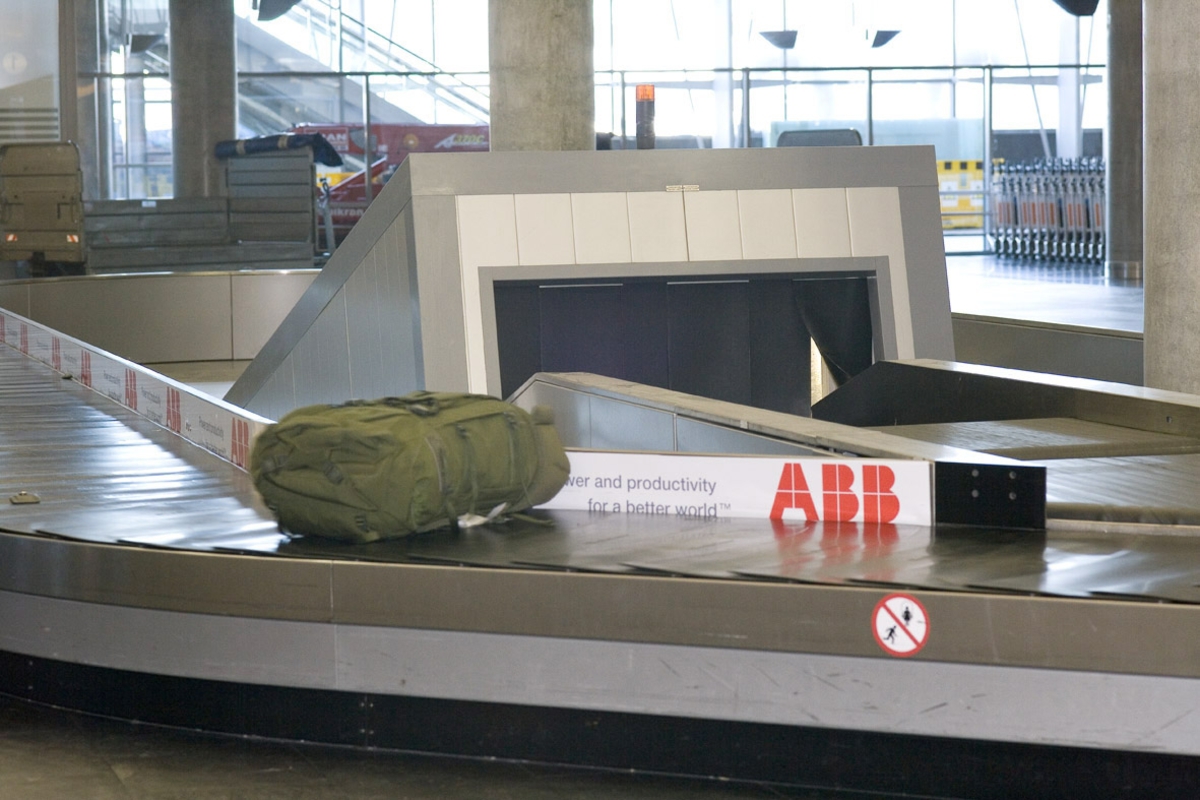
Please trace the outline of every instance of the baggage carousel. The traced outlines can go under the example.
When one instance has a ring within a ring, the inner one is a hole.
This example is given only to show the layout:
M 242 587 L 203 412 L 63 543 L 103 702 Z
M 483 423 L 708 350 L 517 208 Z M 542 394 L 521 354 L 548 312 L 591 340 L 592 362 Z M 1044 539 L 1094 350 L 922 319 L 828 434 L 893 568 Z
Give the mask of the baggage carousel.
M 962 468 L 1045 473 L 1045 526 L 937 523 L 931 527 L 536 511 L 533 518 L 358 547 L 280 533 L 243 470 L 13 347 L 0 345 L 0 545 L 0 691 L 23 699 L 127 719 L 243 735 L 939 796 L 1012 797 L 1017 774 L 1021 796 L 1189 796 L 1200 775 L 1200 552 L 1197 546 L 1200 401 L 1184 395 L 936 362 L 879 364 L 816 407 L 811 420 L 585 375 L 535 375 L 514 402 L 552 404 L 569 443 L 591 447 L 620 445 L 623 437 L 654 442 L 665 424 L 673 441 L 733 452 L 910 458 L 945 466 L 957 482 L 937 482 L 940 508 L 959 490 L 970 505 Z M 917 653 L 893 649 L 874 621 L 897 596 L 926 623 Z

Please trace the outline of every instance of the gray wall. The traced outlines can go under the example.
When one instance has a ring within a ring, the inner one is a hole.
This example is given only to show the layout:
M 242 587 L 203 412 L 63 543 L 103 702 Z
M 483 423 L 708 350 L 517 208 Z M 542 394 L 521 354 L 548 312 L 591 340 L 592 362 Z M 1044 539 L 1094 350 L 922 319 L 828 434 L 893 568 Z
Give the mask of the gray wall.
M 252 360 L 317 275 L 315 270 L 294 272 L 213 273 L 99 276 L 0 282 L 0 307 L 114 354 L 139 363 Z

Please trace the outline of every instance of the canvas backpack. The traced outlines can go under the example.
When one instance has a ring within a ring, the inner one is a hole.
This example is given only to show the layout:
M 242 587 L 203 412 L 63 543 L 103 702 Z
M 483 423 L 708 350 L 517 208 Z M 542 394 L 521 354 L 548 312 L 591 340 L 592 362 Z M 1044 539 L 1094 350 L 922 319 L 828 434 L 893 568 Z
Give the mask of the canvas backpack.
M 313 405 L 294 410 L 260 434 L 252 449 L 250 470 L 256 487 L 285 531 L 362 543 L 402 536 L 454 524 L 463 514 L 484 516 L 519 511 L 551 499 L 565 483 L 570 468 L 548 408 L 540 407 L 531 414 L 512 404 L 484 395 L 422 391 L 403 396 L 333 405 Z

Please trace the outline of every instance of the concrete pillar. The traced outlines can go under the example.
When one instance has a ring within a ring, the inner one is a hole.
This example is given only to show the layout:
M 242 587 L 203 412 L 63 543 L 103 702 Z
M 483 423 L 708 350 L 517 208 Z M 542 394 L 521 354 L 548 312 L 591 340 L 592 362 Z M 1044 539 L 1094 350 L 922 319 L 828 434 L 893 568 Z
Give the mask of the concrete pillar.
M 129 198 L 134 199 L 147 197 L 147 171 L 144 165 L 147 163 L 147 144 L 145 110 L 145 79 L 137 78 L 126 79 L 125 89 L 126 99 L 126 126 L 126 156 Z M 144 55 L 130 53 L 126 61 L 126 72 L 131 73 L 140 73 L 144 67 Z
M 1200 4 L 1192 0 L 1144 0 L 1144 148 L 1144 223 L 1145 385 L 1200 394 L 1200 227 L 1196 220 L 1196 199 L 1200 194 L 1200 38 Z
M 233 0 L 171 0 L 169 9 L 170 67 L 172 87 L 173 159 L 174 197 L 217 197 L 225 194 L 221 165 L 213 154 L 215 143 L 234 138 L 236 133 L 236 55 Z
M 1142 0 L 1108 0 L 1109 25 L 1107 65 L 1108 123 L 1104 144 L 1107 169 L 1106 192 L 1106 257 L 1109 277 L 1125 281 L 1140 281 L 1142 277 L 1143 245 L 1143 83 Z
M 591 150 L 595 148 L 595 116 L 592 0 L 489 0 L 490 122 L 490 144 L 492 151 L 517 150 Z

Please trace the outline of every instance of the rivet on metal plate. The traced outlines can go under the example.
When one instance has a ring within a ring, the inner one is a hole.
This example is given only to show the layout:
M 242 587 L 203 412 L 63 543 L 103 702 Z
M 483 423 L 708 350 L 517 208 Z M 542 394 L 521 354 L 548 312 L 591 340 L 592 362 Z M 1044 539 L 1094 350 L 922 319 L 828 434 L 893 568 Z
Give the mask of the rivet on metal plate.
M 35 504 L 40 503 L 40 498 L 36 495 L 25 491 L 21 491 L 9 498 L 10 503 L 15 504 Z

